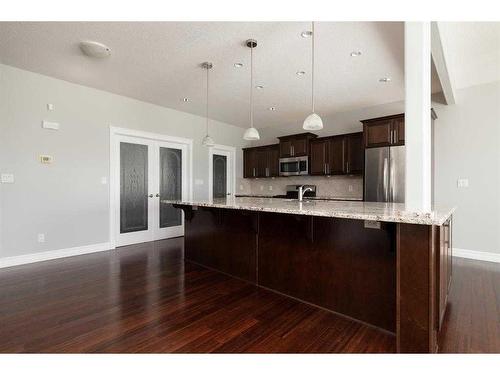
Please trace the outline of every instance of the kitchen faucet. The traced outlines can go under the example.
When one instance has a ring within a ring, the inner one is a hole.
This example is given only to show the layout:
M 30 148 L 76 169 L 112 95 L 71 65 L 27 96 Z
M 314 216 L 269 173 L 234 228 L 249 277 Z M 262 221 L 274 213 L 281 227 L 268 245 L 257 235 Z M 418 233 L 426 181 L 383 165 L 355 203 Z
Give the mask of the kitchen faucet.
M 299 186 L 298 193 L 298 199 L 300 202 L 303 201 L 303 195 L 308 191 L 312 191 L 314 190 L 310 187 L 304 188 L 305 185 L 301 185 L 303 186 Z

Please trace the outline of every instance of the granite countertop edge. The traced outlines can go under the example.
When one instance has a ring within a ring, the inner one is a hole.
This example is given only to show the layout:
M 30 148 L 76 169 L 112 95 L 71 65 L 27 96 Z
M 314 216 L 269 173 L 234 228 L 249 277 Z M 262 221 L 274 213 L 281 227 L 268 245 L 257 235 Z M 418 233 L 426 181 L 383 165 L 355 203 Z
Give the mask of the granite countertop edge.
M 403 210 L 399 208 L 400 204 L 392 204 L 356 201 L 330 201 L 301 202 L 295 201 L 288 201 L 278 198 L 247 198 L 254 201 L 237 201 L 233 200 L 229 201 L 212 202 L 208 201 L 194 201 L 162 200 L 161 203 L 208 207 L 243 210 L 313 216 L 388 222 L 427 225 L 434 225 L 441 226 L 450 218 L 455 209 L 454 207 L 437 211 L 428 212 L 410 211 Z M 366 210 L 371 210 L 374 212 L 366 212 Z

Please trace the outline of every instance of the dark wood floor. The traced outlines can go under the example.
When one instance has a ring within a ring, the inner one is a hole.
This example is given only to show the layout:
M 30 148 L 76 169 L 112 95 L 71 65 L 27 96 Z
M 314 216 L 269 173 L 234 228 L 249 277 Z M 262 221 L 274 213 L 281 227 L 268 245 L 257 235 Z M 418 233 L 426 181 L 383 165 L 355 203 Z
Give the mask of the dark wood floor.
M 253 286 L 241 281 L 182 260 L 183 238 L 125 247 L 118 250 L 4 269 L 0 269 L 0 352 L 329 352 L 395 352 L 395 339 L 392 335 L 319 309 Z M 454 280 L 450 297 L 450 306 L 440 344 L 443 352 L 500 352 L 500 264 L 455 259 Z

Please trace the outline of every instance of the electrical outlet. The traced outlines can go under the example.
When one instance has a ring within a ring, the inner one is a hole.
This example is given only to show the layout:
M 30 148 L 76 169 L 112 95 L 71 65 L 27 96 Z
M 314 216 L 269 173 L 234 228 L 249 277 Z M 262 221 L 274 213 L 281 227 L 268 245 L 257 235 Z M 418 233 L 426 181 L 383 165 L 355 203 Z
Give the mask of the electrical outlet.
M 243 185 L 241 185 L 239 186 L 240 190 L 244 190 L 244 189 Z
M 14 183 L 14 174 L 4 173 L 2 173 L 1 176 L 1 183 Z
M 353 186 L 351 185 L 348 186 L 348 191 L 351 192 L 353 191 Z
M 101 184 L 106 185 L 107 183 L 107 177 L 101 177 Z
M 45 234 L 43 233 L 39 233 L 37 237 L 39 243 L 44 243 L 45 241 Z
M 466 178 L 459 178 L 457 181 L 457 187 L 460 188 L 468 188 L 469 186 L 469 180 Z
M 271 191 L 273 190 L 273 186 L 271 184 L 269 187 L 270 192 Z
M 263 191 L 264 190 L 264 186 L 262 185 L 260 185 L 260 190 Z

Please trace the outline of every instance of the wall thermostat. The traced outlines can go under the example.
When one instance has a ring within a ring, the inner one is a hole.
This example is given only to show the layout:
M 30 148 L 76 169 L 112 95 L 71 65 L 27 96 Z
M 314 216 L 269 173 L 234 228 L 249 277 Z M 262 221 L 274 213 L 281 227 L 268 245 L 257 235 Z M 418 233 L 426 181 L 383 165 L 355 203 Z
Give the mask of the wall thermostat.
M 53 161 L 53 157 L 49 155 L 40 155 L 40 162 L 43 164 L 51 164 Z

